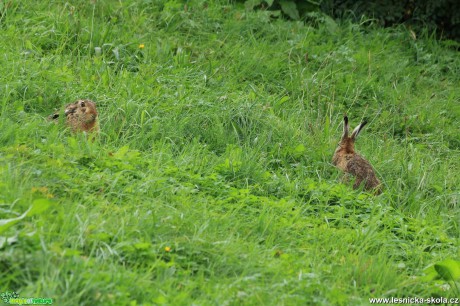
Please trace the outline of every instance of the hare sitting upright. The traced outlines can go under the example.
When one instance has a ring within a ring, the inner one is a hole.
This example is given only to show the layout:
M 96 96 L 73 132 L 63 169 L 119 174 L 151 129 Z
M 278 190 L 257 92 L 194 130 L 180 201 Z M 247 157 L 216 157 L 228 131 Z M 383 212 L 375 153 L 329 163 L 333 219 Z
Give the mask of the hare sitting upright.
M 365 190 L 372 190 L 377 194 L 381 193 L 381 187 L 380 182 L 376 176 L 375 172 L 370 163 L 360 155 L 356 153 L 354 147 L 356 139 L 358 135 L 367 122 L 365 120 L 355 128 L 349 137 L 349 133 L 348 116 L 344 115 L 344 123 L 343 134 L 338 147 L 335 151 L 332 162 L 336 167 L 343 171 L 347 175 L 351 175 L 355 177 L 355 182 L 353 186 L 354 189 L 358 188 L 362 183 Z
M 87 133 L 95 132 L 96 134 L 99 132 L 98 115 L 94 101 L 83 99 L 85 100 L 78 100 L 66 106 L 64 114 L 66 118 L 66 124 L 75 132 L 89 132 Z M 55 120 L 59 118 L 60 114 L 61 113 L 57 112 L 48 117 L 51 120 Z

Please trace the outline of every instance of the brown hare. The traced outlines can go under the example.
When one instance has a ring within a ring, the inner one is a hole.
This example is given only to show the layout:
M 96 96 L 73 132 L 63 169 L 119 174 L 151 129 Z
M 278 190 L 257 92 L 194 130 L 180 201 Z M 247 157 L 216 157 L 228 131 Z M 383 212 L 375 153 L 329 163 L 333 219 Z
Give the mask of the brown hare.
M 86 100 L 78 100 L 73 103 L 67 105 L 65 109 L 64 113 L 66 117 L 66 124 L 75 132 L 86 132 L 90 133 L 94 132 L 99 133 L 98 114 L 94 101 L 84 99 Z M 50 120 L 55 120 L 59 118 L 60 114 L 61 113 L 57 112 L 50 116 L 49 117 Z
M 381 185 L 379 180 L 376 175 L 374 170 L 370 163 L 355 151 L 355 142 L 358 135 L 363 128 L 368 123 L 365 121 L 361 122 L 353 131 L 349 137 L 348 117 L 345 114 L 344 119 L 344 123 L 343 134 L 339 144 L 334 154 L 332 162 L 338 168 L 344 172 L 346 176 L 351 175 L 355 177 L 355 182 L 352 188 L 357 189 L 362 183 L 365 190 L 372 191 L 376 194 L 381 193 Z

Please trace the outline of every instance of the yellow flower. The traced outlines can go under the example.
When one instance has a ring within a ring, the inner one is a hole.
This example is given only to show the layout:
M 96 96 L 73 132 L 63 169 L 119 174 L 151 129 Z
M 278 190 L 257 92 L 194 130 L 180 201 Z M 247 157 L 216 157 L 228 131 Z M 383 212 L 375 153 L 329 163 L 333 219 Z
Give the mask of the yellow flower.
M 139 44 L 139 49 L 144 49 L 145 45 L 143 44 Z
M 31 191 L 33 192 L 31 193 L 37 193 L 41 194 L 47 198 L 54 198 L 54 195 L 51 193 L 50 193 L 48 188 L 44 186 L 42 187 L 32 187 Z
M 164 250 L 167 252 L 170 252 L 171 251 L 171 247 L 167 246 L 167 248 L 166 246 Z

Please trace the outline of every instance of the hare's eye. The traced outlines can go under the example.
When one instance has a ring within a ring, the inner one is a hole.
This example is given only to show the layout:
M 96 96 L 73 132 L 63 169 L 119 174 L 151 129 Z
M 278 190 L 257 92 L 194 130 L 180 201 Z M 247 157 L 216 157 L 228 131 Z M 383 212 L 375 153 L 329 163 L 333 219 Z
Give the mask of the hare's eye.
M 81 103 L 80 101 L 80 106 L 83 107 L 85 107 L 85 103 L 83 100 Z

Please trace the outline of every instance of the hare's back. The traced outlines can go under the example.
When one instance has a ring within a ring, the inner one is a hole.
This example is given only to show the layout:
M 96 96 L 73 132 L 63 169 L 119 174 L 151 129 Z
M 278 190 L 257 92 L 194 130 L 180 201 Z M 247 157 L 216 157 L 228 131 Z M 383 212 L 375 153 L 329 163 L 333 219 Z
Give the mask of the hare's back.
M 347 172 L 361 178 L 367 178 L 374 177 L 375 175 L 374 170 L 370 163 L 368 161 L 358 154 L 355 154 L 348 162 L 346 172 Z

